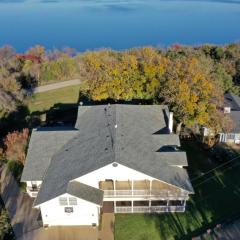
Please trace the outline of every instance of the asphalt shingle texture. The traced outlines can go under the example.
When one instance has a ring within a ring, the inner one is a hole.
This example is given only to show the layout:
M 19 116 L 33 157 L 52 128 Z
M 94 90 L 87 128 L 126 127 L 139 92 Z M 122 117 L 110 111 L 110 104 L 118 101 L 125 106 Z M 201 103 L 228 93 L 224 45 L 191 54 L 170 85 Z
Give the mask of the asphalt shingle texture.
M 240 97 L 235 95 L 231 93 L 228 93 L 224 95 L 224 105 L 231 108 L 231 113 L 230 111 L 229 115 L 232 120 L 234 124 L 233 129 L 229 132 L 234 133 L 240 133 Z
M 74 196 L 82 199 L 96 204 L 101 206 L 103 201 L 103 191 L 99 189 L 95 188 L 85 184 L 81 183 L 77 181 L 72 181 L 68 183 L 67 193 L 68 193 Z
M 65 127 L 42 127 L 44 128 L 33 129 L 31 136 L 27 154 L 26 161 L 22 174 L 21 181 L 42 181 L 45 175 L 47 169 L 49 165 L 54 154 L 62 147 L 71 139 L 75 136 L 78 131 L 72 127 L 69 128 Z
M 56 152 L 53 156 L 40 190 L 35 202 L 35 206 L 47 201 L 67 192 L 69 182 L 81 176 L 115 162 L 136 170 L 163 181 L 179 187 L 189 192 L 193 192 L 193 190 L 186 170 L 179 166 L 187 166 L 187 160 L 185 152 L 164 152 L 158 151 L 163 145 L 180 145 L 178 136 L 171 134 L 167 134 L 168 117 L 169 113 L 167 106 L 157 105 L 137 105 L 116 104 L 112 105 L 80 106 L 77 121 L 75 127 L 79 132 Z

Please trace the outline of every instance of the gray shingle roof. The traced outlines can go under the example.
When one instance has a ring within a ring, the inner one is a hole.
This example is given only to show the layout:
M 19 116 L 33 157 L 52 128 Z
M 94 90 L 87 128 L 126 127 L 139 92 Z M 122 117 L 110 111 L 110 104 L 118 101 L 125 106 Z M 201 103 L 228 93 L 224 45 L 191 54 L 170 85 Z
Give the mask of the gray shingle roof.
M 231 107 L 231 111 L 240 111 L 240 97 L 235 95 L 231 93 L 226 93 L 224 96 L 224 106 L 229 107 Z
M 231 111 L 230 116 L 234 123 L 234 126 L 233 129 L 229 132 L 234 133 L 240 133 L 240 111 Z
M 67 192 L 68 184 L 70 181 L 114 162 L 118 163 L 146 174 L 155 178 L 179 187 L 193 193 L 193 190 L 186 170 L 175 165 L 180 165 L 187 166 L 187 161 L 186 154 L 182 152 L 157 152 L 162 145 L 174 143 L 170 145 L 180 145 L 178 136 L 172 134 L 158 135 L 158 133 L 167 133 L 167 126 L 168 110 L 167 106 L 155 105 L 127 105 L 115 104 L 117 105 L 80 106 L 77 120 L 75 128 L 79 129 L 79 133 L 70 140 L 53 156 L 37 198 L 35 204 L 37 205 L 56 197 Z
M 25 166 L 22 174 L 21 181 L 42 181 L 44 177 L 46 171 L 51 161 L 52 156 L 78 132 L 73 127 L 69 128 L 65 127 L 53 127 L 49 128 L 45 127 L 46 128 L 33 129 L 28 149 Z
M 224 105 L 225 107 L 229 107 L 231 108 L 231 112 L 229 114 L 234 123 L 234 127 L 231 131 L 231 133 L 240 133 L 240 97 L 235 95 L 231 93 L 228 93 L 224 95 Z
M 67 193 L 90 202 L 94 203 L 98 205 L 102 205 L 103 199 L 103 191 L 101 190 L 90 186 L 76 181 L 72 181 L 68 183 Z

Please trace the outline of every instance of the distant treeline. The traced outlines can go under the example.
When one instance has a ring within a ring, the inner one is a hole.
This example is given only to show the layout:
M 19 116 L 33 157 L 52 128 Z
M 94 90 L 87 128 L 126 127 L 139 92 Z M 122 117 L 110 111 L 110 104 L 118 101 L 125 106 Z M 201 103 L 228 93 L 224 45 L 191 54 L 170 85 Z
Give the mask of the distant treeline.
M 224 115 L 222 109 L 224 92 L 231 92 L 240 95 L 240 44 L 231 44 L 222 46 L 204 45 L 196 47 L 176 45 L 165 49 L 148 47 L 138 48 L 121 51 L 116 51 L 109 49 L 79 53 L 70 48 L 59 50 L 46 51 L 43 46 L 35 46 L 23 54 L 17 54 L 11 46 L 0 47 L 0 116 L 5 116 L 22 104 L 30 88 L 50 82 L 79 78 L 87 84 L 83 93 L 93 100 L 98 101 L 109 99 L 130 101 L 134 99 L 145 100 L 151 100 L 157 104 L 167 104 L 174 113 L 179 125 L 206 125 L 216 130 L 232 128 L 232 122 Z

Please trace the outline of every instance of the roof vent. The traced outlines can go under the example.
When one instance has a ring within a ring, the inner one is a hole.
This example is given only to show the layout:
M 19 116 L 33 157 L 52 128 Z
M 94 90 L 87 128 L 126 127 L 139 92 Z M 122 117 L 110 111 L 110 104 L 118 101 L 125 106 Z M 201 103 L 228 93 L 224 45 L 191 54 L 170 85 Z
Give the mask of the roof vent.
M 113 167 L 117 167 L 119 165 L 117 163 L 113 163 L 112 165 Z
M 108 104 L 109 108 L 111 105 L 109 102 Z
M 116 123 L 115 128 L 117 128 L 118 127 Z
M 80 106 L 84 105 L 83 104 L 82 100 L 80 103 Z

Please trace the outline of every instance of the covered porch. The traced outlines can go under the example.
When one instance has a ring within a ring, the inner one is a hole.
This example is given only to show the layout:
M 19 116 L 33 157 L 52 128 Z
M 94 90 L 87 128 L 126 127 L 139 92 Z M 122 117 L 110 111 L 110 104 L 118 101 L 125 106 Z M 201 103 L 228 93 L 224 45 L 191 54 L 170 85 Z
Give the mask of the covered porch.
M 186 201 L 184 200 L 151 200 L 149 201 L 115 201 L 113 202 L 114 210 L 115 213 L 152 213 L 171 212 L 184 212 L 185 210 Z
M 168 199 L 169 198 L 184 198 L 188 197 L 188 194 L 179 188 L 173 186 L 157 180 L 129 180 L 123 181 L 107 179 L 104 181 L 100 181 L 99 184 L 99 188 L 103 190 L 104 192 L 104 198 L 115 197 L 146 196 L 159 197 Z

